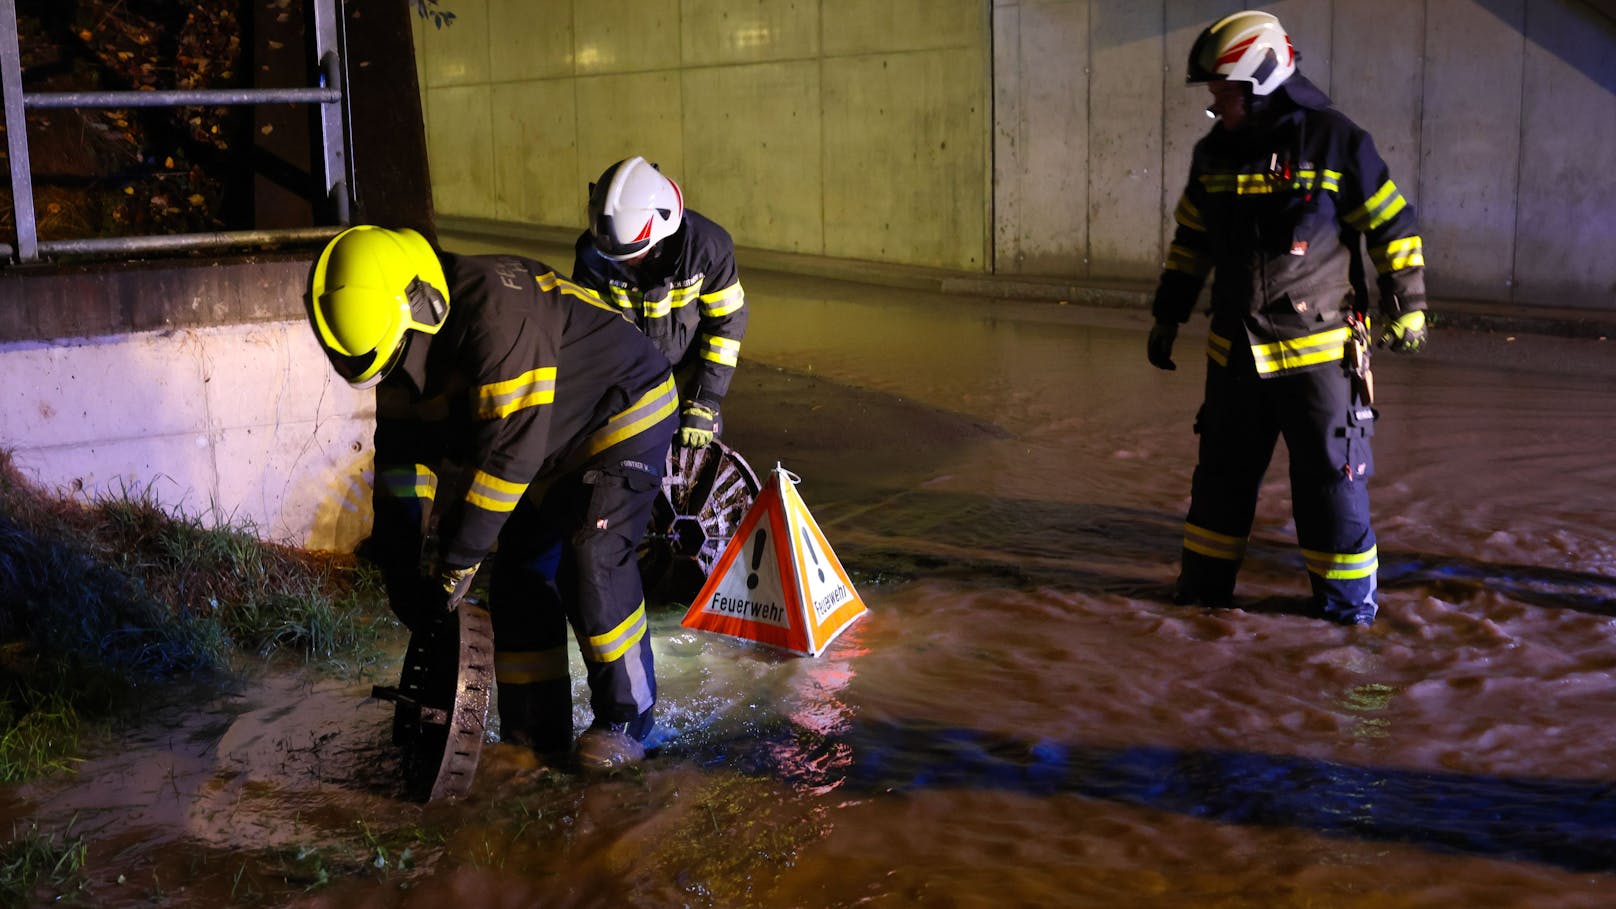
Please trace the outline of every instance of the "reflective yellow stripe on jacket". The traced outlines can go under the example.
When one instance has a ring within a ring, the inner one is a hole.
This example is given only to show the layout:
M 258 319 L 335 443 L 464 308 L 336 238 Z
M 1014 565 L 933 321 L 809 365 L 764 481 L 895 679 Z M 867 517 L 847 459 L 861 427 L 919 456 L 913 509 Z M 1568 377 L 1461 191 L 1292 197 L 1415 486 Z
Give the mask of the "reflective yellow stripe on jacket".
M 1187 195 L 1181 195 L 1180 199 L 1174 213 L 1176 223 L 1191 230 L 1204 233 L 1206 229 L 1200 212 Z
M 1326 169 L 1321 172 L 1310 168 L 1297 171 L 1289 178 L 1267 173 L 1211 173 L 1202 175 L 1199 180 L 1207 193 L 1232 193 L 1238 195 L 1264 195 L 1293 190 L 1317 189 L 1323 191 L 1338 192 L 1342 172 Z M 1386 214 L 1387 219 L 1396 213 L 1395 209 Z M 1399 201 L 1398 210 L 1402 207 Z
M 726 288 L 710 293 L 700 295 L 701 312 L 704 316 L 713 318 L 728 315 L 740 309 L 744 304 L 744 293 L 738 281 Z
M 1212 270 L 1214 262 L 1211 256 L 1197 251 L 1178 243 L 1174 243 L 1170 246 L 1165 268 L 1187 274 L 1199 279 L 1204 279 Z
M 1401 211 L 1407 203 L 1405 198 L 1389 178 L 1363 205 L 1344 216 L 1344 220 L 1357 231 L 1367 233 L 1387 223 Z
M 643 293 L 613 284 L 609 289 L 613 301 L 619 309 L 634 313 L 641 313 L 647 318 L 666 318 L 675 310 L 683 308 L 696 300 L 706 301 L 706 297 L 701 294 L 702 281 L 698 280 L 688 286 L 671 288 L 665 297 L 654 301 L 646 300 Z
M 400 499 L 420 499 L 430 501 L 434 499 L 437 486 L 437 478 L 434 472 L 424 464 L 386 468 L 378 471 L 376 478 L 376 486 L 384 495 Z
M 1379 274 L 1390 274 L 1404 268 L 1424 266 L 1422 240 L 1418 235 L 1394 240 L 1377 247 L 1371 247 L 1369 252 Z
M 616 311 L 591 290 L 566 279 L 559 277 L 553 270 L 534 276 L 541 291 L 547 292 L 558 290 L 562 293 L 585 301 L 596 307 L 610 311 Z
M 509 513 L 513 510 L 527 488 L 528 483 L 505 480 L 480 469 L 475 472 L 466 496 L 466 503 L 493 512 Z
M 1251 349 L 1258 375 L 1269 376 L 1307 367 L 1343 358 L 1345 344 L 1349 341 L 1351 332 L 1346 326 L 1295 338 L 1262 344 L 1252 345 Z
M 710 361 L 728 366 L 736 366 L 738 362 L 738 355 L 741 343 L 737 340 L 718 336 L 704 336 L 705 342 L 701 351 L 701 356 Z
M 480 420 L 501 419 L 523 408 L 553 403 L 557 370 L 555 366 L 537 368 L 513 379 L 478 387 L 475 396 L 476 408 L 475 417 Z
M 678 395 L 675 383 L 671 376 L 642 396 L 627 408 L 609 419 L 605 425 L 585 439 L 576 457 L 585 458 L 603 451 L 644 431 L 675 412 L 678 406 Z

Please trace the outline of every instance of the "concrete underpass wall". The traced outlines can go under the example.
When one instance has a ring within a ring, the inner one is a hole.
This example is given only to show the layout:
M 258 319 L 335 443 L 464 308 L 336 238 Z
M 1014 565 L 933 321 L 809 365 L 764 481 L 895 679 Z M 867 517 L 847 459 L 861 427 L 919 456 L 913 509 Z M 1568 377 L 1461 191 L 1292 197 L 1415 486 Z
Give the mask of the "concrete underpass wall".
M 1431 292 L 1448 298 L 1616 309 L 1616 257 L 1609 254 L 1616 224 L 1616 20 L 1580 0 L 1289 0 L 1261 5 L 1284 22 L 1301 56 L 1302 71 L 1333 96 L 1339 108 L 1371 131 L 1396 180 L 1419 207 Z M 1242 7 L 1237 3 L 1184 0 L 1126 1 L 996 0 L 994 7 L 996 250 L 1000 273 L 1125 278 L 1152 278 L 1172 233 L 1170 214 L 1183 185 L 1193 144 L 1207 130 L 1205 89 L 1182 84 L 1189 45 L 1206 23 Z
M 584 222 L 585 185 L 610 160 L 636 150 L 658 161 L 687 188 L 691 205 L 728 225 L 742 247 L 1015 277 L 1148 282 L 1159 272 L 1193 142 L 1207 130 L 1205 90 L 1182 84 L 1187 49 L 1201 27 L 1242 4 L 1207 0 L 636 0 L 615 4 L 553 2 L 540 17 L 522 0 L 455 0 L 456 23 L 443 30 L 416 24 L 437 210 L 445 214 L 577 230 Z M 1302 69 L 1374 136 L 1396 179 L 1420 208 L 1432 293 L 1452 299 L 1616 309 L 1616 157 L 1616 30 L 1609 4 L 1567 0 L 1286 0 L 1260 6 L 1282 18 L 1303 56 Z
M 689 206 L 724 224 L 743 246 L 820 256 L 986 271 L 990 255 L 988 7 L 978 0 L 633 0 L 605 4 L 574 0 L 544 4 L 542 16 L 528 0 L 453 0 L 454 23 L 441 29 L 417 20 L 417 50 L 438 213 L 570 228 L 584 226 L 588 183 L 613 161 L 637 152 L 658 163 L 684 187 Z

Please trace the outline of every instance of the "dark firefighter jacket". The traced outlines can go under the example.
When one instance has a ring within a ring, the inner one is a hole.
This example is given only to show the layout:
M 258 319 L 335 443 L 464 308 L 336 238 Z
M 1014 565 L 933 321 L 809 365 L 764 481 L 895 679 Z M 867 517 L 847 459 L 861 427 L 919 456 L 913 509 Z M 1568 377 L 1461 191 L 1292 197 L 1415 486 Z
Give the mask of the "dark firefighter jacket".
M 1217 125 L 1195 145 L 1188 184 L 1175 211 L 1176 230 L 1152 310 L 1157 321 L 1185 322 L 1209 272 L 1214 272 L 1209 357 L 1224 366 L 1237 344 L 1248 345 L 1259 376 L 1268 377 L 1339 362 L 1350 333 L 1345 316 L 1368 308 L 1358 250 L 1363 237 L 1378 276 L 1381 310 L 1388 318 L 1425 307 L 1422 244 L 1412 206 L 1393 182 L 1368 133 L 1333 108 L 1324 93 L 1297 72 L 1253 111 L 1251 125 L 1233 131 Z
M 406 354 L 402 366 L 379 387 L 376 434 L 375 535 L 383 566 L 404 574 L 418 569 L 422 528 L 438 491 L 438 467 L 446 461 L 458 466 L 457 491 L 437 508 L 440 563 L 453 569 L 478 564 L 493 547 L 503 525 L 524 494 L 541 495 L 548 478 L 585 463 L 640 451 L 635 439 L 677 412 L 677 395 L 666 362 L 649 341 L 596 296 L 563 279 L 543 263 L 513 256 L 441 255 L 449 287 L 449 315 L 420 363 Z M 412 333 L 412 345 L 428 336 Z
M 616 306 L 658 346 L 679 375 L 683 400 L 719 405 L 730 385 L 749 315 L 737 271 L 733 241 L 725 229 L 700 214 L 686 208 L 678 231 L 661 241 L 640 263 L 629 264 L 607 259 L 596 250 L 588 231 L 578 238 L 572 279 Z

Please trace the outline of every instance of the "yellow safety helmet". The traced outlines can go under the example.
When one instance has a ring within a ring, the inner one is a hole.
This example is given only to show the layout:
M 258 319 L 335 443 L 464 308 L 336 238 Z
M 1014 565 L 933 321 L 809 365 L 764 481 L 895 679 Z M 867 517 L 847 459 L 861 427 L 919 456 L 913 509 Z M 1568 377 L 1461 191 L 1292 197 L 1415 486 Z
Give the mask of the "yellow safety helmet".
M 1187 82 L 1191 84 L 1222 80 L 1247 82 L 1254 96 L 1268 96 L 1295 72 L 1297 55 L 1288 35 L 1276 17 L 1264 12 L 1247 10 L 1224 17 L 1203 30 L 1196 40 L 1189 54 Z
M 416 231 L 361 225 L 344 230 L 329 242 L 314 267 L 311 289 L 311 309 L 315 330 L 337 372 L 353 387 L 363 389 L 376 385 L 393 369 L 405 349 L 408 330 L 435 335 L 446 321 L 449 305 L 447 282 L 440 261 L 428 241 Z

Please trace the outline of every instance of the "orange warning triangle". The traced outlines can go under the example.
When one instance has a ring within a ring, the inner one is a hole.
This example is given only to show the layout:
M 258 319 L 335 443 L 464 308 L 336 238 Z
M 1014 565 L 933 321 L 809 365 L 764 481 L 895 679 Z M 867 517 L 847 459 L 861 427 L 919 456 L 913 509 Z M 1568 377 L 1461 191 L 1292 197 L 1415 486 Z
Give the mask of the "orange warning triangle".
M 681 625 L 763 643 L 803 655 L 817 656 L 847 627 L 867 610 L 796 489 L 798 478 L 778 466 L 717 561 L 707 581 L 682 620 Z

